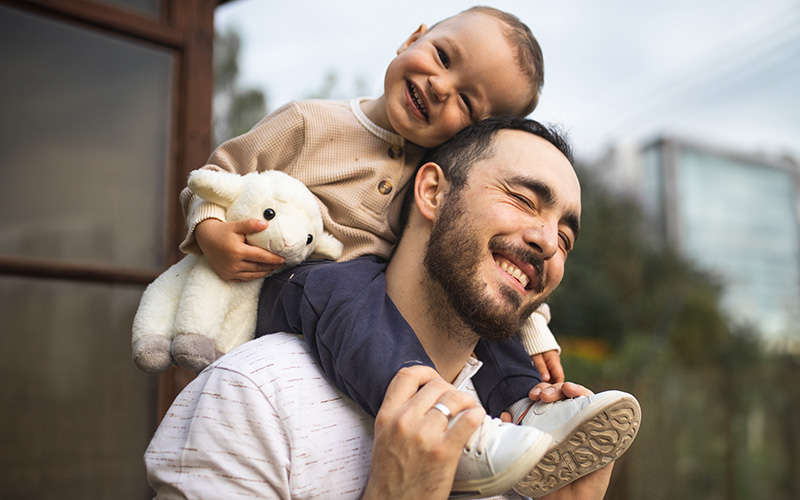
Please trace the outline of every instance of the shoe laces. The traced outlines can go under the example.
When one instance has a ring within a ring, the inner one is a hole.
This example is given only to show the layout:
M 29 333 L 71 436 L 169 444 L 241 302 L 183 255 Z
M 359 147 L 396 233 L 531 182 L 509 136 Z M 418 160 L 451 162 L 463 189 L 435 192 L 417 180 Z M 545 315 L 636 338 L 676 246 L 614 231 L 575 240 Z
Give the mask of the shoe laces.
M 464 449 L 465 453 L 471 453 L 474 449 L 477 455 L 482 455 L 490 444 L 495 434 L 495 433 L 502 423 L 499 419 L 486 417 L 480 427 L 472 434 L 465 444 Z

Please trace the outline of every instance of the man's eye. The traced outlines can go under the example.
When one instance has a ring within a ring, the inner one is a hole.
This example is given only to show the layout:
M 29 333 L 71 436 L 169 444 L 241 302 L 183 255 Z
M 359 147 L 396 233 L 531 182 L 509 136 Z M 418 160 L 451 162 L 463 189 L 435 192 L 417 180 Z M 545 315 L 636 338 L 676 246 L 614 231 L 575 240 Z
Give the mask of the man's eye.
M 511 194 L 513 195 L 511 196 L 524 205 L 529 208 L 533 208 L 532 204 L 528 199 L 521 195 L 515 194 Z
M 439 58 L 441 62 L 445 68 L 449 68 L 450 64 L 450 62 L 449 58 L 445 52 L 441 49 L 437 48 L 437 53 Z
M 572 249 L 571 245 L 570 240 L 565 234 L 560 234 L 560 237 L 564 245 L 565 250 L 568 252 Z

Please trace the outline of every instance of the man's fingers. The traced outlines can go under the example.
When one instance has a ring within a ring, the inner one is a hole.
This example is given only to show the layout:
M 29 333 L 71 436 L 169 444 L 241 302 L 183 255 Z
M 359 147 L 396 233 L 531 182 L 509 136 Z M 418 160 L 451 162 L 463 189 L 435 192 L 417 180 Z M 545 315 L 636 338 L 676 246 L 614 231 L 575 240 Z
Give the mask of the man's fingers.
M 413 396 L 417 393 L 420 387 L 435 378 L 440 378 L 439 374 L 432 368 L 420 365 L 403 368 L 397 373 L 388 386 L 381 409 L 393 409 L 404 404 Z
M 449 441 L 450 445 L 458 448 L 462 447 L 469 438 L 478 428 L 484 420 L 486 413 L 483 407 L 476 405 L 463 411 L 458 417 L 449 429 L 445 431 L 444 439 Z
M 455 419 L 460 413 L 477 405 L 476 401 L 466 393 L 455 389 L 450 386 L 451 388 L 442 394 L 425 413 L 425 417 L 429 419 L 433 422 L 437 422 L 445 426 Z M 424 412 L 429 400 L 426 400 L 419 403 L 420 410 Z M 422 401 L 425 395 L 418 395 L 419 397 Z

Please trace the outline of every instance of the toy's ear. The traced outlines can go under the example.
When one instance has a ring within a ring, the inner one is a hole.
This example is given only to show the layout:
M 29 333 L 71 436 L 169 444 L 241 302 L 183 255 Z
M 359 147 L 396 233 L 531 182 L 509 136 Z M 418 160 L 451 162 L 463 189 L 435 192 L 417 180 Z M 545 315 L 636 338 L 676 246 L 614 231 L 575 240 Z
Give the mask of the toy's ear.
M 242 190 L 244 181 L 242 176 L 230 172 L 201 169 L 191 172 L 187 184 L 191 191 L 200 197 L 224 207 L 230 206 Z
M 327 232 L 323 232 L 321 236 L 319 237 L 314 251 L 311 255 L 311 258 L 334 260 L 338 260 L 341 256 L 343 249 L 342 243 L 333 236 Z

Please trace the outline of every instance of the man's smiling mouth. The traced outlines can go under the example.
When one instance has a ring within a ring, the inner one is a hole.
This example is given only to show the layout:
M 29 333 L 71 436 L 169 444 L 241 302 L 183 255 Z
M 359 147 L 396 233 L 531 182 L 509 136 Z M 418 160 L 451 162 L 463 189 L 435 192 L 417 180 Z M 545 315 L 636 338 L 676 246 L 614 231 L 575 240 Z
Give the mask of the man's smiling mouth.
M 531 280 L 528 276 L 515 266 L 504 258 L 495 255 L 495 261 L 501 269 L 509 275 L 517 280 L 522 286 L 522 287 L 527 289 L 527 287 Z
M 427 119 L 429 118 L 428 111 L 426 107 L 423 99 L 421 98 L 419 89 L 410 81 L 408 81 L 407 85 L 409 93 L 414 104 L 423 116 Z

